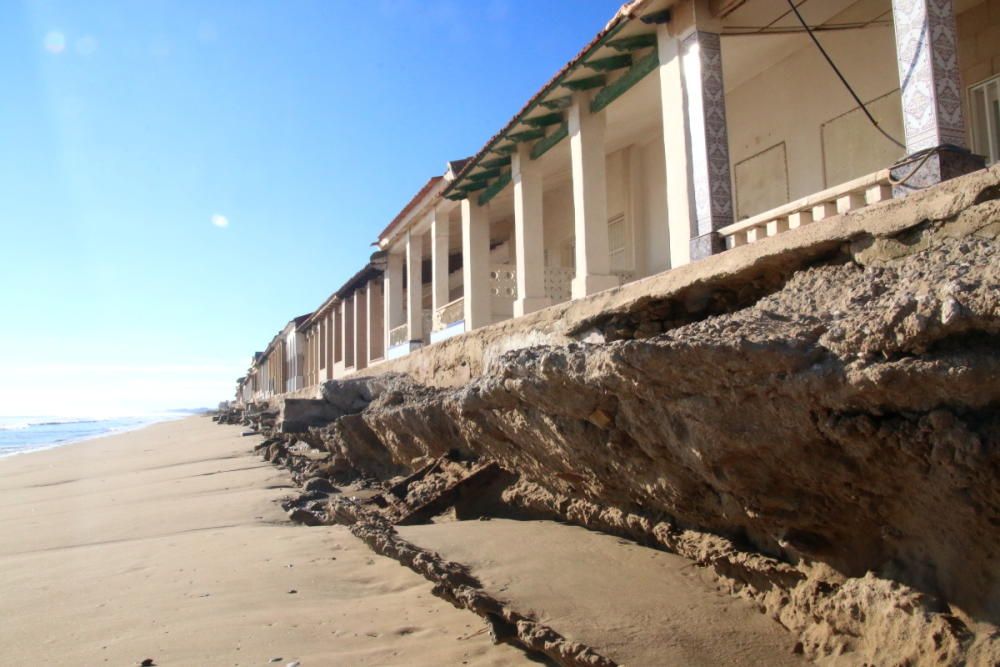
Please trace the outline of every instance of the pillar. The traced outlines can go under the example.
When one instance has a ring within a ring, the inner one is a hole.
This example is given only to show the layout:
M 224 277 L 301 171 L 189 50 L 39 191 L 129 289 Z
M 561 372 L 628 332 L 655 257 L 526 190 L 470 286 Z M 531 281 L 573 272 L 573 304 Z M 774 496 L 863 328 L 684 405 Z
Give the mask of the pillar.
M 355 308 L 353 292 L 343 303 L 343 337 L 344 345 L 343 352 L 346 368 L 354 368 L 356 364 L 355 349 L 355 322 L 354 314 Z
M 490 324 L 492 319 L 492 312 L 488 276 L 490 268 L 490 238 L 488 210 L 485 206 L 479 206 L 475 193 L 461 202 L 463 263 L 464 316 L 465 332 Z
M 515 242 L 517 297 L 513 305 L 514 316 L 521 316 L 548 306 L 550 302 L 545 293 L 544 242 L 543 221 L 543 179 L 537 161 L 531 160 L 529 143 L 521 143 L 512 157 L 512 178 L 514 198 Z
M 334 307 L 331 307 L 326 315 L 327 345 L 327 370 L 324 380 L 329 380 L 333 378 L 333 372 L 335 360 L 335 343 L 336 335 Z
M 338 300 L 333 308 L 334 318 L 334 363 L 343 363 L 344 357 L 343 306 L 343 300 Z
M 984 167 L 984 162 L 966 150 L 966 138 L 962 104 L 962 89 L 958 60 L 957 36 L 953 0 L 893 0 L 892 5 L 901 91 L 902 114 L 908 160 L 892 171 L 893 179 L 906 181 L 894 186 L 894 196 L 899 196 Z M 940 149 L 924 160 L 922 152 Z
M 368 364 L 384 357 L 385 329 L 382 278 L 374 278 L 367 283 L 366 292 L 367 303 L 366 310 L 368 321 L 367 327 L 368 333 Z
M 366 312 L 367 306 L 367 289 L 363 287 L 355 290 L 352 297 L 354 308 L 354 350 L 355 368 L 360 370 L 367 367 L 367 360 L 368 320 Z
M 568 114 L 568 129 L 570 138 L 574 217 L 576 274 L 572 282 L 571 293 L 573 300 L 616 286 L 618 282 L 616 277 L 610 274 L 610 264 L 607 222 L 607 199 L 605 137 L 605 116 L 603 112 L 595 113 L 590 112 L 590 93 L 577 92 Z
M 656 27 L 660 58 L 659 75 L 666 161 L 671 268 L 723 251 L 725 245 L 718 230 L 733 222 L 733 204 L 721 52 L 720 23 L 711 15 L 707 0 L 693 0 L 673 22 Z
M 404 323 L 403 298 L 403 254 L 390 251 L 387 255 L 387 266 L 383 277 L 386 331 L 385 338 L 386 349 L 388 350 L 390 345 L 388 332 Z
M 450 234 L 449 217 L 442 207 L 436 207 L 432 213 L 431 224 L 432 248 L 432 307 L 435 312 L 450 301 L 449 276 L 449 254 Z
M 423 323 L 422 270 L 423 259 L 422 252 L 422 237 L 408 230 L 406 240 L 407 294 L 407 313 L 408 341 L 413 342 L 421 342 L 423 338 Z

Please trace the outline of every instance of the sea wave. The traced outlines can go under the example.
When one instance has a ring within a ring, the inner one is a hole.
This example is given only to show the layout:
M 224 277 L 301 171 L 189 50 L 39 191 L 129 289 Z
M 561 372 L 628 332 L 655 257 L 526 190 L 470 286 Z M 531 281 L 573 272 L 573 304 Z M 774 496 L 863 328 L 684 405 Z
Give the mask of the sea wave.
M 2 417 L 0 423 L 0 458 L 16 454 L 42 450 L 104 436 L 138 429 L 158 422 L 174 420 L 200 412 L 196 410 L 172 410 L 153 414 L 108 418 L 78 417 L 25 416 Z

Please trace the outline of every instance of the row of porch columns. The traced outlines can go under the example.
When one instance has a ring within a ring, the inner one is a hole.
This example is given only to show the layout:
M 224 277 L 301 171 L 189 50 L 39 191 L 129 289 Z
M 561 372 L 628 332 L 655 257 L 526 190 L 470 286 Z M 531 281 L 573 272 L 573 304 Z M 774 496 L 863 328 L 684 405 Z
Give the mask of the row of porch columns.
M 668 237 L 671 269 L 722 251 L 724 246 L 719 230 L 735 221 L 727 129 L 719 19 L 711 13 L 708 0 L 692 0 L 675 6 L 669 22 L 655 26 L 659 59 L 656 75 L 659 85 L 666 174 L 665 190 L 668 218 L 663 228 Z M 957 60 L 957 42 L 952 0 L 893 0 L 907 153 L 948 144 L 965 145 Z M 606 111 L 591 112 L 592 92 L 575 92 L 567 114 L 572 180 L 576 274 L 570 287 L 573 300 L 619 285 L 609 255 L 606 159 Z M 520 316 L 550 305 L 545 293 L 543 213 L 543 177 L 527 143 L 520 143 L 511 160 L 517 289 L 513 315 Z M 462 256 L 465 331 L 491 324 L 489 205 L 479 205 L 478 192 L 461 201 Z M 421 236 L 409 234 L 403 251 L 390 252 L 385 280 L 386 345 L 389 331 L 406 323 L 410 342 L 423 338 L 421 275 L 422 253 Z M 432 301 L 435 312 L 448 303 L 449 221 L 443 203 L 429 213 L 432 271 Z M 928 161 L 913 182 L 925 186 L 971 169 L 952 153 L 943 153 Z M 830 72 L 831 79 L 817 85 L 840 85 Z M 406 271 L 405 318 L 403 278 Z

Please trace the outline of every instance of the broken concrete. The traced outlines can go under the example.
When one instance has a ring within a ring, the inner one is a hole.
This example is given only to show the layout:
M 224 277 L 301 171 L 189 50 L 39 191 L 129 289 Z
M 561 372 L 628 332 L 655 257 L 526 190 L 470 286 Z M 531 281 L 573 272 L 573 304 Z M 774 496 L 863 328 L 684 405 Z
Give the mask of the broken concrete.
M 433 491 L 421 520 L 453 501 L 434 498 L 457 481 L 450 465 L 497 466 L 499 480 L 481 491 L 503 515 L 557 518 L 673 551 L 711 568 L 733 593 L 745 597 L 799 636 L 806 657 L 833 663 L 841 656 L 869 664 L 995 664 L 1000 662 L 1000 484 L 1000 263 L 996 262 L 1000 219 L 1000 166 L 911 196 L 795 231 L 614 290 L 443 342 L 368 371 L 406 371 L 325 386 L 325 396 L 345 395 L 351 411 L 310 434 L 339 464 L 395 488 L 375 498 L 384 521 L 401 519 L 421 488 Z

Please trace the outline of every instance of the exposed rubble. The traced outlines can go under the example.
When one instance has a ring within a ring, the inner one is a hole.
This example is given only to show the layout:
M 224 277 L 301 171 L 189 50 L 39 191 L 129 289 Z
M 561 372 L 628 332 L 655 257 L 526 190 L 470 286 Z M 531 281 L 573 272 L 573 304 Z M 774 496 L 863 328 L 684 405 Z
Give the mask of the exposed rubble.
M 361 482 L 374 492 L 355 502 L 334 494 L 300 501 L 317 522 L 346 521 L 375 549 L 408 554 L 390 525 L 425 520 L 452 509 L 458 519 L 487 515 L 556 518 L 679 553 L 709 568 L 736 594 L 751 600 L 800 638 L 804 655 L 822 663 L 850 656 L 850 664 L 1000 665 L 1000 268 L 996 258 L 1000 219 L 1000 189 L 991 186 L 968 195 L 963 208 L 942 218 L 926 217 L 890 235 L 858 235 L 812 262 L 710 307 L 685 305 L 691 294 L 647 298 L 592 318 L 576 329 L 579 341 L 561 345 L 536 345 L 499 354 L 471 381 L 460 387 L 430 387 L 400 373 L 326 383 L 323 399 L 341 413 L 329 424 L 301 434 L 261 443 L 266 459 L 292 466 L 301 482 L 309 475 Z

